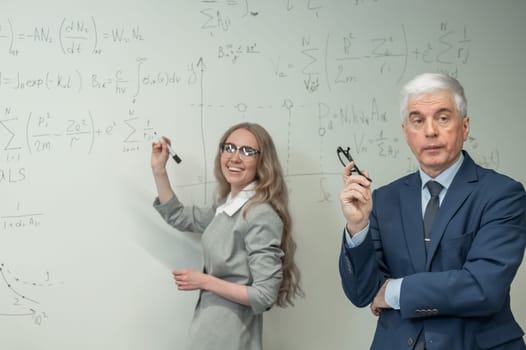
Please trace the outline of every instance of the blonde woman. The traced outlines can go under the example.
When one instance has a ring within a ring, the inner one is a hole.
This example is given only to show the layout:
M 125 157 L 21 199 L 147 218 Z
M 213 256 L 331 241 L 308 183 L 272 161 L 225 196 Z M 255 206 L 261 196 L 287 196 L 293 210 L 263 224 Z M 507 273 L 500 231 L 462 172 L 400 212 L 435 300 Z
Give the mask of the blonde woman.
M 288 194 L 281 167 L 272 138 L 262 126 L 252 123 L 240 123 L 229 128 L 220 139 L 214 172 L 218 182 L 217 197 L 214 205 L 208 208 L 186 207 L 179 201 L 174 193 L 166 172 L 169 139 L 152 145 L 151 166 L 158 193 L 154 206 L 166 222 L 179 230 L 201 234 L 204 263 L 203 272 L 187 269 L 177 269 L 172 272 L 178 289 L 183 291 L 200 290 L 200 295 L 190 329 L 188 346 L 190 350 L 206 349 L 253 350 L 262 349 L 262 313 L 275 304 L 282 307 L 293 304 L 293 298 L 303 294 L 299 282 L 299 271 L 294 261 L 296 245 L 291 235 L 291 220 L 288 208 Z

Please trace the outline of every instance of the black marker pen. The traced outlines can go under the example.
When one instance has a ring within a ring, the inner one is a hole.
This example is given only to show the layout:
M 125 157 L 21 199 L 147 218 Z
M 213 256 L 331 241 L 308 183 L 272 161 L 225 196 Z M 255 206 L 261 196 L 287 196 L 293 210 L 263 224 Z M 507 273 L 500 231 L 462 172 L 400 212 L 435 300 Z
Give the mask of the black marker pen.
M 182 160 L 181 159 L 175 152 L 169 143 L 166 143 L 168 151 L 170 155 L 175 162 L 179 164 Z M 158 143 L 162 143 L 162 139 L 155 131 L 154 133 L 154 137 Z

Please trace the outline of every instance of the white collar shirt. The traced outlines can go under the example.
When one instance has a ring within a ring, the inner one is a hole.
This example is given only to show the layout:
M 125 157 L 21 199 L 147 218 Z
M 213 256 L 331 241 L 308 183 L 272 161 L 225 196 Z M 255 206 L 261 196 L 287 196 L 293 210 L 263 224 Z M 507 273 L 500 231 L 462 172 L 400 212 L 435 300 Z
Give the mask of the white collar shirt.
M 436 178 L 432 178 L 426 174 L 420 169 L 419 171 L 421 179 L 422 185 L 421 189 L 422 207 L 422 216 L 424 215 L 424 211 L 431 196 L 428 190 L 426 185 L 429 180 L 434 180 L 440 183 L 444 187 L 440 193 L 439 198 L 439 203 L 441 204 L 454 178 L 461 166 L 465 157 L 461 152 L 459 159 L 451 166 L 440 174 Z
M 221 213 L 225 213 L 229 216 L 233 216 L 239 209 L 243 207 L 245 203 L 249 201 L 255 194 L 256 181 L 254 181 L 249 184 L 234 197 L 229 193 L 225 202 L 217 207 L 215 215 L 217 215 Z

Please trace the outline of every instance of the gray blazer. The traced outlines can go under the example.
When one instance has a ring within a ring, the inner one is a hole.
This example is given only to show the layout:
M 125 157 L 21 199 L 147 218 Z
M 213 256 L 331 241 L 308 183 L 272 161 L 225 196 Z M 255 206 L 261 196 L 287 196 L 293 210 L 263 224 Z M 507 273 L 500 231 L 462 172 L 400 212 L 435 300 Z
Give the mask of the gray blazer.
M 185 207 L 175 196 L 172 200 L 162 205 L 155 199 L 154 206 L 166 222 L 180 231 L 202 233 L 201 239 L 205 272 L 221 279 L 247 286 L 250 306 L 246 306 L 232 302 L 210 292 L 201 291 L 196 307 L 189 334 L 189 349 L 256 350 L 262 349 L 262 312 L 270 309 L 276 300 L 282 279 L 281 258 L 284 252 L 280 249 L 283 227 L 283 223 L 273 208 L 268 204 L 261 204 L 251 207 L 244 218 L 244 206 L 232 216 L 222 213 L 215 215 L 214 208 Z

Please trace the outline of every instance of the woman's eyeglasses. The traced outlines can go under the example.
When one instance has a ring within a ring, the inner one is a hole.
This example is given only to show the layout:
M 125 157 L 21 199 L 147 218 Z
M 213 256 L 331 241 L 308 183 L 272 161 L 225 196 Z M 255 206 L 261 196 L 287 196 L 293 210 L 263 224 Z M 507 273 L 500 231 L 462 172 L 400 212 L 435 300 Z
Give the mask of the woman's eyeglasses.
M 222 143 L 218 146 L 222 154 L 235 154 L 239 149 L 239 155 L 241 159 L 248 159 L 256 157 L 260 152 L 260 151 L 256 149 L 249 146 L 239 146 L 239 147 L 232 143 Z

